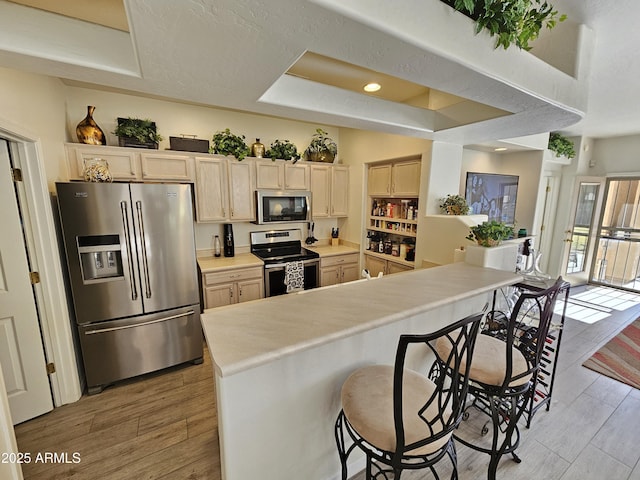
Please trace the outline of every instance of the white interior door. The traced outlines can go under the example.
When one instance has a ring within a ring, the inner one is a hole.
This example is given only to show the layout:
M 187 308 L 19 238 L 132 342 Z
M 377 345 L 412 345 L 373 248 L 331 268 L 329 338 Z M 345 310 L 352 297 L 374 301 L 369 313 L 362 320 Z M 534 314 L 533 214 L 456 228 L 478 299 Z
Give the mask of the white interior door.
M 38 318 L 36 306 L 29 273 L 29 268 L 20 215 L 11 173 L 11 167 L 7 141 L 0 139 L 0 223 L 2 230 L 0 237 L 0 364 L 3 374 L 13 423 L 17 424 L 51 410 L 53 406 Z
M 578 177 L 572 199 L 572 207 L 569 225 L 565 232 L 562 271 L 563 277 L 573 285 L 578 285 L 588 283 L 589 275 L 596 242 L 597 226 L 604 187 L 604 179 L 596 177 Z

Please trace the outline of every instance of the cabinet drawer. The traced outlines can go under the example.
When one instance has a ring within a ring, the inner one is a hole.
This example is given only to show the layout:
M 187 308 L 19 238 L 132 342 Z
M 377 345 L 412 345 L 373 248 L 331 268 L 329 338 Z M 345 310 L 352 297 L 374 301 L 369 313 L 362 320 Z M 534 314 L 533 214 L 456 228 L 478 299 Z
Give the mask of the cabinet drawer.
M 358 263 L 359 259 L 358 260 L 359 255 L 357 252 L 352 254 L 338 255 L 326 257 L 321 257 L 320 262 L 320 267 L 327 267 L 336 265 L 340 265 L 352 263 Z
M 204 282 L 206 286 L 222 283 L 234 282 L 239 280 L 243 280 L 253 278 L 262 278 L 263 274 L 263 267 L 256 267 L 252 268 L 227 270 L 209 273 L 204 274 Z

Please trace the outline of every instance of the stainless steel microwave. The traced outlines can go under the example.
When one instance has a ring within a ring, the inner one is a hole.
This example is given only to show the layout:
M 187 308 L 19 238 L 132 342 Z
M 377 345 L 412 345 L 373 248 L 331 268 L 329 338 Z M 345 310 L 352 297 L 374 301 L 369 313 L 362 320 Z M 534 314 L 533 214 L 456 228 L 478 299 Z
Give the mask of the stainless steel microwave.
M 263 224 L 285 223 L 300 222 L 308 222 L 311 218 L 311 192 L 307 191 L 286 191 L 264 190 L 256 190 L 256 224 Z

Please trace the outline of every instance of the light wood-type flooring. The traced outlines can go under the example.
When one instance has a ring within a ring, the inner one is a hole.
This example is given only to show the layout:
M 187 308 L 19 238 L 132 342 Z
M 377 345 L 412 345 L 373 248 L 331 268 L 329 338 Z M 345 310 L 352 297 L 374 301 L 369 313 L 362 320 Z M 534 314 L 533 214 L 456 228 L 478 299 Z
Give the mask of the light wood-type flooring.
M 90 479 L 94 480 L 141 479 L 220 479 L 220 463 L 212 367 L 206 350 L 203 365 L 181 367 L 109 388 L 99 395 L 88 397 L 15 427 L 20 452 L 41 452 L 81 453 L 81 463 L 59 465 L 33 464 L 24 466 L 25 479 Z M 498 480 L 525 480 L 640 480 L 640 391 L 582 367 L 581 363 L 604 343 L 640 314 L 640 305 L 621 312 L 612 311 L 609 317 L 591 325 L 567 318 L 559 359 L 559 364 L 551 410 L 537 412 L 530 429 L 523 428 L 523 440 L 518 452 L 523 460 L 518 465 L 508 457 L 503 459 L 498 470 Z M 488 457 L 459 445 L 457 453 L 460 480 L 485 480 Z M 428 473 L 412 472 L 405 480 L 432 478 Z M 353 480 L 364 477 L 354 472 Z M 318 479 L 280 479 L 285 480 L 322 480 Z

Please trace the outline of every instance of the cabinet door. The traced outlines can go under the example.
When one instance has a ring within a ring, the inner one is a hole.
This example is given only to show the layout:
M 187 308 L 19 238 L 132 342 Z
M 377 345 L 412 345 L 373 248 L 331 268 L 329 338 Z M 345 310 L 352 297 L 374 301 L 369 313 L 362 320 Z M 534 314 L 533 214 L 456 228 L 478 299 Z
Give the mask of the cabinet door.
M 329 267 L 322 267 L 320 273 L 320 286 L 325 287 L 323 286 L 327 286 L 334 285 L 340 283 L 340 266 L 331 266 Z
M 311 165 L 310 168 L 312 200 L 312 215 L 314 218 L 327 217 L 330 215 L 331 174 L 329 166 L 323 165 Z
M 193 176 L 192 171 L 193 158 L 185 155 L 178 155 L 166 154 L 163 152 L 162 154 L 152 153 L 140 153 L 142 172 L 142 179 L 147 180 L 191 181 Z
M 273 189 L 280 190 L 284 188 L 284 164 L 274 161 L 256 161 L 256 185 L 258 189 Z
M 387 274 L 391 274 L 409 271 L 414 269 L 412 267 L 390 261 L 388 263 L 387 270 Z
M 82 174 L 84 167 L 84 161 L 99 158 L 106 160 L 114 180 L 135 180 L 140 178 L 137 155 L 132 152 L 123 151 L 118 148 L 111 148 L 104 146 L 77 146 L 72 147 L 68 147 L 68 154 L 70 175 L 70 179 L 82 179 Z
M 293 164 L 285 163 L 284 170 L 285 188 L 288 190 L 310 190 L 310 178 L 309 167 L 304 164 Z
M 331 186 L 331 216 L 336 217 L 343 217 L 348 216 L 349 179 L 349 171 L 348 167 L 342 166 L 333 166 L 331 170 L 331 175 L 332 179 Z
M 223 221 L 227 219 L 228 196 L 226 188 L 227 181 L 226 166 L 226 160 L 213 158 L 196 157 L 196 218 L 198 222 L 212 222 Z
M 349 282 L 357 280 L 360 278 L 360 273 L 359 266 L 356 262 L 356 264 L 348 264 L 341 267 L 342 272 L 341 273 L 341 283 Z
M 237 282 L 237 290 L 238 294 L 237 301 L 241 303 L 243 302 L 264 298 L 264 287 L 263 278 L 255 279 Z
M 385 196 L 391 194 L 391 165 L 386 165 L 370 166 L 368 173 L 367 192 L 369 196 Z
M 371 277 L 377 277 L 380 272 L 386 273 L 386 260 L 377 258 L 369 255 L 365 255 L 365 267 L 369 272 Z
M 221 306 L 229 305 L 236 302 L 234 291 L 235 285 L 232 283 L 225 283 L 227 284 L 222 284 L 206 287 L 204 291 L 205 295 L 205 308 L 213 308 Z
M 392 178 L 392 186 L 391 193 L 395 196 L 418 196 L 420 188 L 420 169 L 421 165 L 420 161 L 413 161 L 409 162 L 402 162 L 393 165 Z
M 246 220 L 251 221 L 255 219 L 254 194 L 253 163 L 246 160 L 241 162 L 230 161 L 228 165 L 229 169 L 229 196 L 230 218 L 237 221 Z

